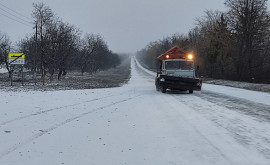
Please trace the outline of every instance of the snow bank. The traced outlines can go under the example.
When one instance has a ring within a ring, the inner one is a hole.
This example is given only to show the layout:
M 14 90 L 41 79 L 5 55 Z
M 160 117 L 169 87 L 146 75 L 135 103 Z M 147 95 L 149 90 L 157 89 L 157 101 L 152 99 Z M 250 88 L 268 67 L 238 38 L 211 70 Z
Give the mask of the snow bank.
M 146 72 L 147 73 L 153 76 L 156 76 L 156 73 L 147 69 L 143 67 L 137 59 L 135 55 L 134 58 L 134 59 L 139 68 Z
M 260 92 L 243 89 L 236 88 L 224 86 L 208 84 L 204 83 L 203 86 L 203 90 L 206 90 L 219 93 L 225 94 L 231 96 L 240 98 L 255 102 L 261 103 L 263 104 L 270 105 L 270 94 L 265 92 Z

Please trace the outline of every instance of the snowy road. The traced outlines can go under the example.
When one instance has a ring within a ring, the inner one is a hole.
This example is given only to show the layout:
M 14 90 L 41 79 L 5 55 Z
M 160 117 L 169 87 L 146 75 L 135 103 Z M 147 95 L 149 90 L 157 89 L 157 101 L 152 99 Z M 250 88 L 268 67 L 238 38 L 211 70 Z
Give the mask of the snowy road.
M 170 92 L 164 94 L 155 91 L 153 75 L 145 71 L 132 59 L 132 75 L 129 83 L 120 88 L 85 90 L 42 92 L 0 92 L 0 165 L 16 165 L 20 164 L 31 165 L 43 164 L 48 165 L 75 165 L 119 165 L 123 164 L 138 165 L 223 165 L 270 165 L 270 94 L 250 91 L 227 87 L 204 84 L 202 92 L 196 92 L 192 95 L 186 93 Z

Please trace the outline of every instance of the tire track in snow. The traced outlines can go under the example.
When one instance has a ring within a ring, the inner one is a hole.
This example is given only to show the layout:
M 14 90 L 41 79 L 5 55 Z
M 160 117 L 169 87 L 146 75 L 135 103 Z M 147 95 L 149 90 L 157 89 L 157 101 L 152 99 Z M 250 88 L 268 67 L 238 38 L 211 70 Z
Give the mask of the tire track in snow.
M 123 92 L 119 94 L 111 95 L 104 97 L 97 98 L 81 102 L 73 104 L 62 106 L 58 107 L 45 110 L 44 110 L 34 113 L 22 116 L 11 119 L 0 123 L 0 128 L 5 125 L 11 123 L 25 119 L 31 117 L 39 115 L 45 114 L 49 112 L 52 112 L 57 110 L 61 110 L 61 109 L 75 106 L 80 105 L 86 103 L 97 101 L 111 97 L 122 95 L 131 91 L 126 91 L 128 92 Z
M 233 152 L 237 150 L 238 154 L 242 156 L 244 159 L 248 160 L 249 163 L 253 165 L 258 165 L 261 163 L 257 163 L 257 158 L 249 157 L 249 155 L 244 153 L 246 153 L 247 148 L 239 143 L 238 144 L 244 148 L 233 147 L 233 146 L 228 150 L 228 148 L 224 150 L 224 146 L 223 148 L 217 141 L 212 139 L 217 135 L 219 135 L 222 141 L 223 136 L 221 134 L 228 135 L 222 131 L 220 131 L 224 133 L 217 132 L 213 133 L 206 131 L 200 131 L 203 130 L 200 124 L 195 124 L 186 117 L 182 115 L 184 120 L 196 131 L 199 135 L 223 157 L 228 163 L 229 164 L 234 164 L 236 163 L 231 160 L 232 157 L 228 155 L 228 151 L 233 150 Z M 196 117 L 196 122 L 199 122 L 204 123 L 199 120 L 201 116 L 203 120 L 205 119 L 211 122 L 214 122 L 200 113 L 197 113 L 199 108 L 203 111 L 206 105 L 202 105 L 202 102 L 195 103 L 197 99 L 197 101 L 201 99 L 200 96 L 190 95 L 183 95 L 180 97 L 177 95 L 171 95 L 172 98 L 176 100 L 176 102 L 180 102 L 193 110 L 194 111 L 189 113 L 192 114 L 198 115 L 198 117 Z M 216 124 L 212 125 L 218 129 L 222 128 L 226 131 L 231 132 L 231 130 L 229 130 L 223 126 L 221 125 L 215 125 L 218 123 L 214 123 Z M 228 134 L 232 139 L 230 140 L 235 140 L 238 142 L 236 138 L 235 137 Z M 217 114 L 213 113 L 213 114 L 208 112 L 208 114 L 213 116 L 217 116 Z M 215 108 L 211 110 L 216 111 L 221 110 Z M 223 138 L 227 141 L 229 139 Z M 207 102 L 211 104 L 213 103 Z M 208 101 L 203 100 L 206 102 Z M 213 124 L 209 125 L 210 126 Z
M 138 97 L 142 95 L 143 94 L 140 94 L 129 98 L 114 102 L 103 106 L 99 107 L 87 112 L 85 112 L 71 118 L 67 119 L 48 128 L 24 140 L 15 144 L 11 147 L 5 150 L 0 153 L 0 159 L 6 156 L 20 148 L 36 139 L 37 139 L 49 132 L 50 132 L 62 126 L 80 118 L 90 114 L 98 111 L 101 110 L 108 108 L 112 106 L 114 106 L 121 103 L 129 101 Z
M 223 107 L 235 113 L 241 114 L 241 118 L 239 117 L 234 118 L 226 116 L 226 112 L 219 114 L 223 116 L 222 118 L 216 117 L 212 117 L 212 120 L 215 120 L 215 123 L 229 131 L 240 144 L 251 147 L 255 149 L 260 153 L 264 155 L 268 159 L 270 159 L 270 136 L 269 138 L 270 133 L 269 129 L 270 117 L 270 106 L 263 104 L 243 99 L 229 96 L 209 91 L 203 91 L 199 97 L 204 100 L 214 104 L 218 106 Z M 229 124 L 224 124 L 225 120 L 230 120 Z M 247 116 L 249 119 L 248 121 Z
M 237 98 L 225 95 L 207 91 L 204 91 L 200 94 L 196 94 L 191 97 L 179 97 L 176 95 L 173 96 L 179 101 L 190 107 L 195 110 L 199 114 L 215 124 L 216 126 L 228 131 L 233 138 L 240 144 L 245 147 L 254 148 L 258 153 L 262 154 L 265 158 L 270 159 L 269 152 L 270 154 L 270 141 L 269 134 L 270 136 L 269 125 L 269 106 L 260 103 L 256 103 L 251 101 Z
M 205 140 L 216 152 L 217 153 L 221 155 L 228 164 L 233 164 L 232 162 L 227 155 L 223 152 L 221 148 L 220 148 L 206 136 L 208 135 L 206 134 L 199 129 L 197 125 L 192 122 L 187 118 L 183 115 L 181 113 L 182 118 L 181 119 L 185 120 L 186 123 L 190 123 L 189 124 L 197 134 Z M 177 93 L 177 96 L 174 91 L 170 93 L 174 95 L 170 95 L 168 96 L 175 100 L 175 102 L 179 102 L 180 101 L 178 96 L 180 93 L 180 95 L 189 97 L 191 95 L 186 93 L 181 92 Z M 184 103 L 184 104 L 188 106 L 188 105 Z
M 270 122 L 270 106 L 264 104 L 251 101 L 235 97 L 228 96 L 223 94 L 211 92 L 212 91 L 203 90 L 201 94 L 196 96 L 200 97 L 202 99 L 215 104 L 225 107 L 232 110 L 237 111 L 246 115 L 253 116 L 251 117 L 255 117 L 259 120 L 257 121 L 263 121 Z

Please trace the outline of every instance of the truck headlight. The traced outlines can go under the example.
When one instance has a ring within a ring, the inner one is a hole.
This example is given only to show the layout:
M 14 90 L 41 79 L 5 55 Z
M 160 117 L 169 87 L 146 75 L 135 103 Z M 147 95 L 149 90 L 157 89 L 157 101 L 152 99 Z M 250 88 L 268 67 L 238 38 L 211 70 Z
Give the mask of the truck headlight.
M 165 79 L 163 78 L 160 79 L 161 82 L 165 82 Z
M 192 54 L 188 54 L 187 58 L 190 60 L 194 59 L 193 58 L 193 55 Z

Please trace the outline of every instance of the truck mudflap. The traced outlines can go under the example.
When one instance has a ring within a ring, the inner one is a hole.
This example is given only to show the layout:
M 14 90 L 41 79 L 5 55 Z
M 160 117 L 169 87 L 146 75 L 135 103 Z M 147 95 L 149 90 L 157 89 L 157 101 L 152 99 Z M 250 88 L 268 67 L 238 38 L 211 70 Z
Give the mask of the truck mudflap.
M 176 77 L 172 76 L 160 75 L 160 77 L 157 77 L 156 80 L 156 85 L 157 85 L 161 88 L 176 90 L 195 90 L 200 91 L 202 86 L 202 80 L 198 78 L 192 78 Z

